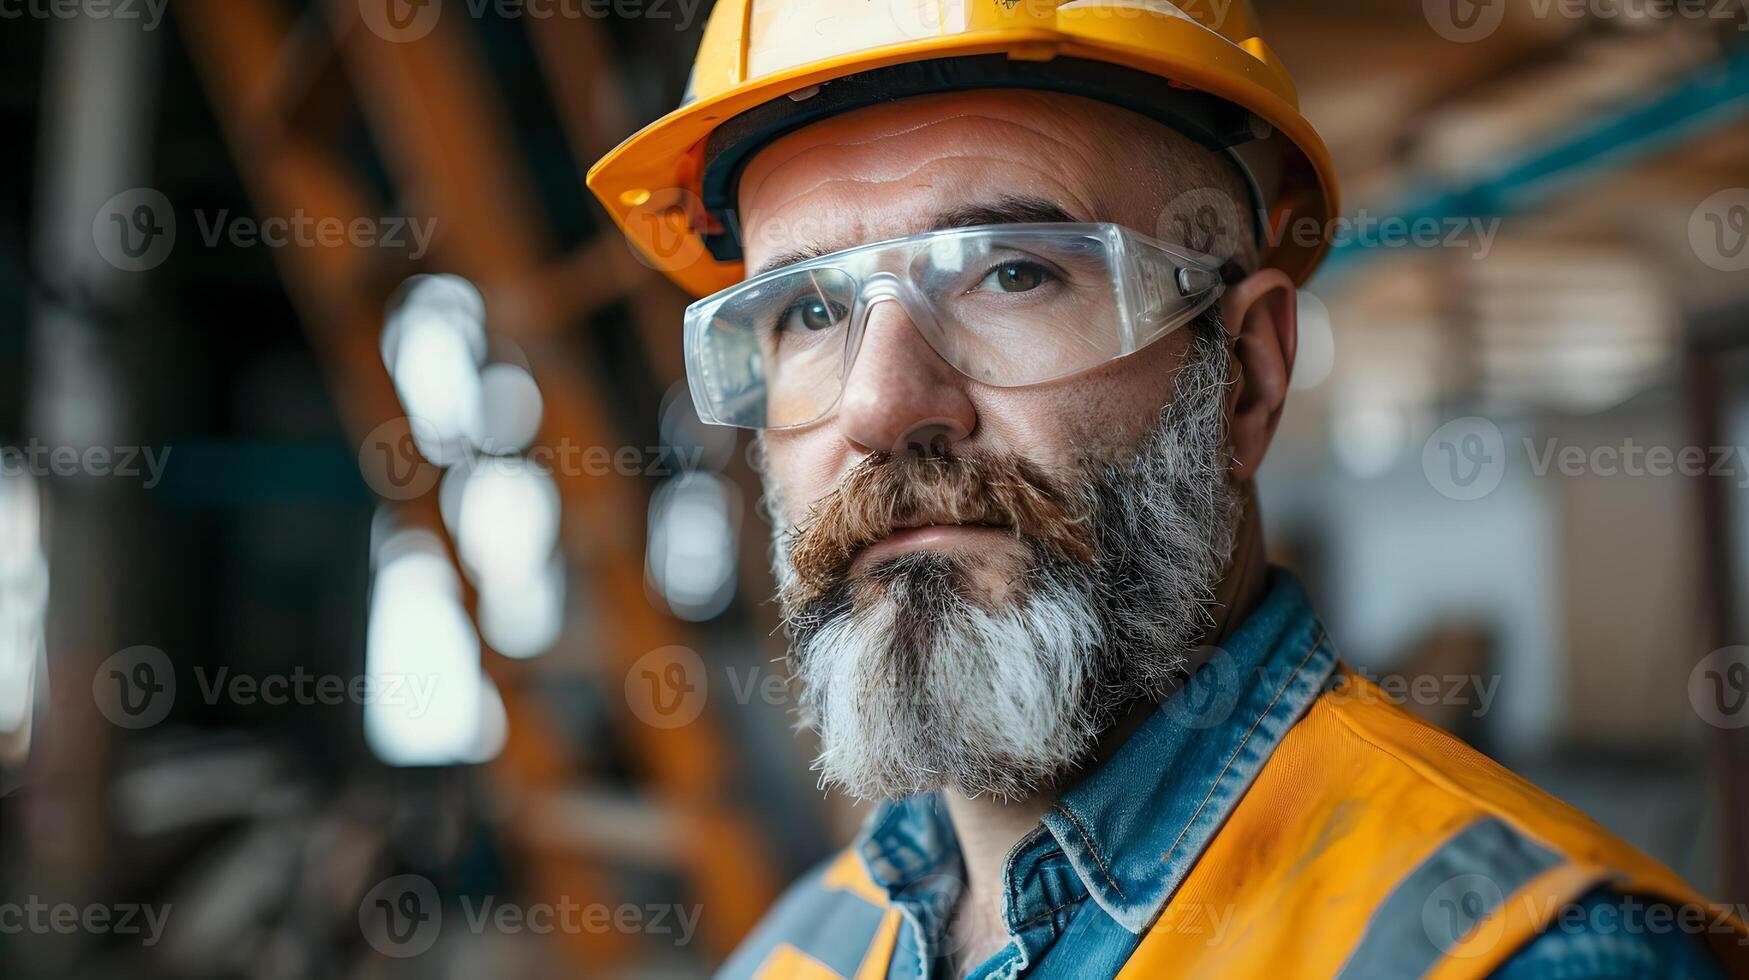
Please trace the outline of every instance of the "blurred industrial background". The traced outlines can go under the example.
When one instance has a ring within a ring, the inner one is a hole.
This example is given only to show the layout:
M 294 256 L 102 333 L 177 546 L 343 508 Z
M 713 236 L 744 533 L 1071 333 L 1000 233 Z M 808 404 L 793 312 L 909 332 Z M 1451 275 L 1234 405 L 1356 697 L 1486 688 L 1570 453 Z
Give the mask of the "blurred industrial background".
M 684 395 L 678 323 L 687 298 L 630 253 L 581 186 L 589 162 L 678 101 L 707 6 L 696 0 L 17 0 L 0 8 L 0 392 L 0 973 L 8 977 L 697 976 L 716 965 L 786 882 L 848 836 L 864 811 L 816 789 L 784 686 L 756 481 L 736 433 L 699 426 Z M 1577 804 L 1726 903 L 1749 896 L 1749 17 L 1742 3 L 1614 0 L 1256 0 L 1268 31 L 1345 173 L 1347 212 L 1332 260 L 1306 290 L 1294 394 L 1261 486 L 1273 554 L 1307 580 L 1344 655 L 1428 715 Z

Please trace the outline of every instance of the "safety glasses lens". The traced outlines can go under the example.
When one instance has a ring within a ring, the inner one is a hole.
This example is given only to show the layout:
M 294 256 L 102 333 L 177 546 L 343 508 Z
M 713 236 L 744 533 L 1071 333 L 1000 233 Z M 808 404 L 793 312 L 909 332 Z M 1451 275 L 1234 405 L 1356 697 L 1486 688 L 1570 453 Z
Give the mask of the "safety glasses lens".
M 688 330 L 688 357 L 700 402 L 724 424 L 755 428 L 773 428 L 805 424 L 826 415 L 840 395 L 850 315 L 855 302 L 855 283 L 846 273 L 832 269 L 813 269 L 767 279 L 727 295 L 714 309 L 703 311 L 701 321 Z
M 1104 237 L 1088 235 L 1015 232 L 962 238 L 919 252 L 909 273 L 934 315 L 933 344 L 946 360 L 974 380 L 1000 386 L 1032 384 L 1072 374 L 1121 354 L 1124 337 L 1120 321 L 1117 261 Z

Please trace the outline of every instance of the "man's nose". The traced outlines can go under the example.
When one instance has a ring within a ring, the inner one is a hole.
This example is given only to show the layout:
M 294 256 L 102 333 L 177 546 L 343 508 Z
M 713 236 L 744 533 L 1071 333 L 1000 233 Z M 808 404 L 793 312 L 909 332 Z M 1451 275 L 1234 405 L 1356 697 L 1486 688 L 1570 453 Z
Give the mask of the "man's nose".
M 942 455 L 954 443 L 966 438 L 976 426 L 976 413 L 966 391 L 967 378 L 946 362 L 928 343 L 897 300 L 878 300 L 869 310 L 859 349 L 846 381 L 837 422 L 845 438 L 870 451 L 911 452 L 921 455 Z

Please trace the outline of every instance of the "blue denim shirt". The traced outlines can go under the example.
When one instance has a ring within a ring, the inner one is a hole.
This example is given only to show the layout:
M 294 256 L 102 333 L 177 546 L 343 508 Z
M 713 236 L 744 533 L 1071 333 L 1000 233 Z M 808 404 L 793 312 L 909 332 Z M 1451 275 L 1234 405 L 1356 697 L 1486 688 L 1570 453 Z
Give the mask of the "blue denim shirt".
M 1120 970 L 1284 736 L 1325 688 L 1338 659 L 1297 580 L 1276 569 L 1264 600 L 1190 684 L 1151 715 L 1114 755 L 1067 791 L 1005 858 L 1003 910 L 1009 944 L 969 973 L 974 978 L 1113 976 Z M 901 911 L 902 921 L 888 976 L 894 979 L 950 976 L 954 953 L 949 919 L 958 901 L 964 873 L 955 833 L 938 798 L 932 794 L 879 805 L 854 843 L 873 879 Z M 1522 949 L 1499 971 L 1501 976 L 1628 976 L 1715 977 L 1723 974 L 1697 941 L 1679 933 L 1625 935 L 1585 929 L 1547 932 Z M 812 883 L 804 879 L 771 916 L 805 900 Z M 724 973 L 738 974 L 737 961 L 757 963 L 756 950 L 744 948 Z M 1609 904 L 1619 897 L 1604 889 L 1585 897 L 1586 904 Z M 1220 923 L 1204 923 L 1216 942 Z M 1587 914 L 1583 922 L 1611 921 Z M 770 919 L 760 933 L 776 932 Z

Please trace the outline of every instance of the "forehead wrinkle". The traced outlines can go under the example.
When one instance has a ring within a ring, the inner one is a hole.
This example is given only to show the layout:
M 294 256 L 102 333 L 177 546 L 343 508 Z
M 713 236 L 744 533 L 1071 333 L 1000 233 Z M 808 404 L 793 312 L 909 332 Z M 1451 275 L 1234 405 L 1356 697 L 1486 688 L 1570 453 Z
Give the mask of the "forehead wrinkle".
M 954 194 L 950 184 L 945 199 L 912 210 L 881 203 L 869 206 L 863 189 L 912 182 L 936 165 L 970 160 L 1012 164 L 1029 172 L 1033 179 L 1020 183 L 1010 180 L 1004 189 L 1012 193 L 1024 192 L 1055 200 L 1079 220 L 1098 220 L 1099 214 L 1078 192 L 1055 179 L 1052 174 L 1027 162 L 977 154 L 933 158 L 898 175 L 878 179 L 846 176 L 826 176 L 765 212 L 749 212 L 744 234 L 749 262 L 780 252 L 817 246 L 826 253 L 855 245 L 928 230 L 940 209 L 969 199 L 969 193 Z M 759 247 L 764 238 L 758 231 L 762 222 L 781 226 L 784 212 L 808 206 L 813 199 L 824 196 L 825 200 L 816 210 L 844 217 L 833 228 L 819 227 L 824 234 L 799 236 L 767 248 Z M 936 188 L 940 182 L 925 176 L 919 187 Z M 871 209 L 875 220 L 869 221 Z
M 914 178 L 939 164 L 963 161 L 978 161 L 1011 165 L 1048 178 L 1049 172 L 1023 160 L 982 153 L 962 153 L 936 156 L 900 173 L 887 175 L 854 176 L 850 175 L 826 175 L 796 192 L 774 210 L 780 210 L 794 201 L 812 195 L 821 190 L 841 185 L 849 185 L 869 187 L 900 183 Z M 1084 213 L 1092 213 L 1072 190 L 1052 181 L 1066 196 L 1073 197 Z
M 1001 121 L 986 113 L 970 111 L 958 111 L 912 123 L 863 133 L 858 137 L 838 138 L 831 141 L 835 145 L 856 146 L 904 136 L 966 119 L 984 119 L 990 121 Z M 867 129 L 860 125 L 858 129 Z

